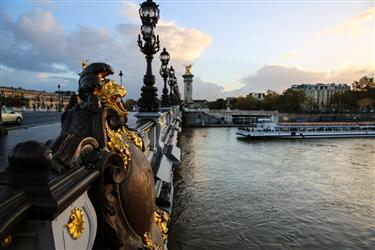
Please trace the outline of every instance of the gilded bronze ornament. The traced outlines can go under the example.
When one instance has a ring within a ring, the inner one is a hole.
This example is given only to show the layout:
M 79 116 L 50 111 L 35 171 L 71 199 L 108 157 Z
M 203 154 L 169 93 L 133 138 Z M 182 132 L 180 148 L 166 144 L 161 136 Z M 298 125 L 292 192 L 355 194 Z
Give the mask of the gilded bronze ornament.
M 82 209 L 78 208 L 74 208 L 71 212 L 70 217 L 68 223 L 64 226 L 66 227 L 68 232 L 72 239 L 76 240 L 76 239 L 80 238 L 84 230 L 84 213 Z
M 145 232 L 143 236 L 143 245 L 144 249 L 149 250 L 160 250 L 163 248 L 154 244 L 151 238 L 151 233 L 149 232 Z
M 100 89 L 99 89 L 95 91 L 100 98 L 101 103 L 106 107 L 110 108 L 114 110 L 118 113 L 118 115 L 123 117 L 127 117 L 128 113 L 125 108 L 122 104 L 121 98 L 125 96 L 126 96 L 127 92 L 125 88 L 122 86 L 118 84 L 113 80 L 105 80 L 105 82 Z
M 131 159 L 131 155 L 129 149 L 129 145 L 125 142 L 126 132 L 127 131 L 122 128 L 121 128 L 116 131 L 113 130 L 109 128 L 108 123 L 106 126 L 106 130 L 108 138 L 107 146 L 111 152 L 116 153 L 120 155 L 124 163 L 124 166 L 125 170 L 128 166 Z
M 154 217 L 153 215 L 154 220 L 158 225 L 162 234 L 162 235 L 164 242 L 167 238 L 168 226 L 168 222 L 170 218 L 169 214 L 166 212 L 160 209 L 158 209 L 154 211 Z
M 11 235 L 8 235 L 2 239 L 0 245 L 2 248 L 8 247 L 11 243 L 12 243 L 13 239 Z

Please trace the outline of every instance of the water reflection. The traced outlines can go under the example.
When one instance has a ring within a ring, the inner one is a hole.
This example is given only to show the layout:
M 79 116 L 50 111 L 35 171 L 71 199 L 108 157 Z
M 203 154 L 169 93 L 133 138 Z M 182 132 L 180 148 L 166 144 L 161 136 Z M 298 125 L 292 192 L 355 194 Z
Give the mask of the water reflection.
M 183 164 L 175 173 L 176 188 L 169 245 L 169 249 L 265 249 L 298 248 L 340 249 L 347 248 L 375 248 L 374 194 L 375 190 L 375 161 L 374 157 L 375 139 L 297 140 L 250 141 L 237 139 L 233 129 L 221 128 L 209 129 L 185 129 L 181 137 L 182 156 Z

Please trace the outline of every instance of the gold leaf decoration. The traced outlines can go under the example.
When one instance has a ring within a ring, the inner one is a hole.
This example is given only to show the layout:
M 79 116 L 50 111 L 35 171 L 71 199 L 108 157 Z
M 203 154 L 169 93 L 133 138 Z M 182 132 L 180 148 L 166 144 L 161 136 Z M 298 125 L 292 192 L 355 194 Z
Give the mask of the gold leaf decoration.
M 64 226 L 66 227 L 68 232 L 72 239 L 76 240 L 76 239 L 80 238 L 84 230 L 84 214 L 82 209 L 78 208 L 74 208 L 71 212 L 68 223 Z
M 11 235 L 8 235 L 2 239 L 1 242 L 0 246 L 3 248 L 7 247 L 12 243 L 13 239 Z
M 126 93 L 126 89 L 122 86 L 118 84 L 113 80 L 106 80 L 102 87 L 101 87 L 100 91 L 97 91 L 100 98 L 101 103 L 105 106 L 114 110 L 121 116 L 126 118 L 128 113 L 125 108 L 122 104 L 121 98 L 125 96 L 127 92 Z
M 143 245 L 144 249 L 149 250 L 159 250 L 163 249 L 161 247 L 156 245 L 157 244 L 154 244 L 151 238 L 151 233 L 149 232 L 145 232 L 143 236 Z
M 164 241 L 167 239 L 168 223 L 168 222 L 170 218 L 168 213 L 160 209 L 158 209 L 154 211 L 154 220 L 158 225 L 162 234 Z
M 126 144 L 125 139 L 124 141 L 126 134 L 126 130 L 123 128 L 119 129 L 116 131 L 110 129 L 108 124 L 106 128 L 108 139 L 107 145 L 110 151 L 116 153 L 120 155 L 124 163 L 124 168 L 126 169 L 131 159 L 131 155 L 130 153 L 128 144 Z

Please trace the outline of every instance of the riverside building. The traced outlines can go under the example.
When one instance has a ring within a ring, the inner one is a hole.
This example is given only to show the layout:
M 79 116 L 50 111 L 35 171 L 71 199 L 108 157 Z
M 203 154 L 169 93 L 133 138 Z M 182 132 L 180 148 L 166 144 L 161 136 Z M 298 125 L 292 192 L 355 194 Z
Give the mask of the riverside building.
M 338 84 L 334 83 L 328 84 L 319 83 L 315 84 L 308 84 L 292 85 L 290 88 L 304 91 L 308 100 L 306 106 L 307 110 L 312 110 L 329 111 L 334 109 L 334 107 L 331 103 L 332 98 L 335 94 L 344 92 L 350 90 L 350 86 L 346 84 Z
M 59 103 L 59 98 L 61 107 L 65 107 L 69 103 L 70 97 L 74 92 L 72 91 L 62 91 L 53 93 L 44 91 L 33 90 L 20 88 L 0 86 L 0 93 L 1 105 L 6 105 L 15 106 L 9 100 L 7 104 L 7 99 L 16 99 L 16 106 L 23 106 L 26 108 L 32 108 L 37 109 L 41 108 L 46 109 L 47 107 L 51 109 L 58 109 Z

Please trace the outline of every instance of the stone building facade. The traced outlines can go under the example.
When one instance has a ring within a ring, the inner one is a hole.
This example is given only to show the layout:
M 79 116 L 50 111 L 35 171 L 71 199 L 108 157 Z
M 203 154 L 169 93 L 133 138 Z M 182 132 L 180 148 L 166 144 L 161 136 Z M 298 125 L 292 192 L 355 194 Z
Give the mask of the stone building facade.
M 257 100 L 263 100 L 265 96 L 265 93 L 259 92 L 250 92 L 249 95 L 250 95 L 256 99 Z
M 333 110 L 334 108 L 331 102 L 333 96 L 338 93 L 342 93 L 346 91 L 350 90 L 350 86 L 346 84 L 338 84 L 334 83 L 328 84 L 319 83 L 317 84 L 308 84 L 292 85 L 290 88 L 304 91 L 308 100 L 306 104 L 306 109 L 310 110 L 329 111 Z
M 0 95 L 1 105 L 10 106 L 15 106 L 10 103 L 8 103 L 10 98 L 16 99 L 18 104 L 17 106 L 37 109 L 41 108 L 46 109 L 58 109 L 59 103 L 59 99 L 60 97 L 61 108 L 63 108 L 69 103 L 70 97 L 74 92 L 70 91 L 61 91 L 60 93 L 57 91 L 54 93 L 44 91 L 32 90 L 20 88 L 8 87 L 0 86 Z

